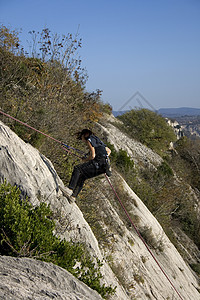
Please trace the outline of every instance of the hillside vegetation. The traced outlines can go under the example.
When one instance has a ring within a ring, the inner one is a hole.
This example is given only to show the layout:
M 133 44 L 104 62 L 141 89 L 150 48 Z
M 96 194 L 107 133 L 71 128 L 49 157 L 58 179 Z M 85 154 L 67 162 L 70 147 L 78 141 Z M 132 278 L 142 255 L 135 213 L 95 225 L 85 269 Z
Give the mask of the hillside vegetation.
M 189 236 L 200 250 L 200 229 L 199 222 L 200 218 L 199 211 L 200 179 L 200 139 L 191 140 L 186 137 L 177 140 L 172 128 L 167 125 L 165 119 L 153 112 L 146 109 L 129 111 L 118 118 L 123 122 L 117 126 L 132 138 L 138 140 L 159 154 L 163 158 L 163 162 L 155 169 L 138 165 L 134 167 L 129 164 L 129 171 L 124 167 L 121 171 L 123 176 L 130 186 L 143 201 L 158 220 L 163 227 L 168 236 L 175 245 L 181 252 L 183 256 L 187 259 L 187 253 L 183 253 L 177 240 L 176 229 L 179 228 Z M 174 142 L 174 150 L 169 150 L 170 140 Z M 196 261 L 199 269 L 199 260 Z M 191 186 L 193 190 L 192 194 Z
M 139 110 L 132 110 L 118 117 L 122 121 L 124 125 L 123 127 L 125 132 L 133 138 L 138 140 L 142 143 L 149 147 L 153 150 L 161 154 L 167 150 L 171 141 L 175 141 L 176 138 L 173 129 L 167 125 L 164 118 L 157 114 L 152 111 L 145 109 L 141 109 Z
M 83 127 L 88 127 L 93 130 L 97 131 L 96 122 L 101 122 L 101 118 L 105 111 L 110 113 L 110 106 L 101 102 L 101 92 L 97 91 L 90 94 L 85 90 L 85 83 L 87 76 L 81 66 L 81 62 L 78 56 L 78 50 L 81 45 L 81 40 L 76 36 L 70 34 L 60 37 L 44 28 L 41 33 L 31 32 L 32 48 L 30 55 L 24 52 L 19 40 L 18 33 L 1 26 L 0 31 L 0 108 L 5 112 L 54 137 L 70 145 L 80 148 L 77 142 L 75 133 Z M 175 143 L 175 151 L 171 153 L 168 149 L 169 143 L 176 140 L 172 130 L 160 116 L 148 110 L 143 109 L 136 111 L 132 110 L 119 118 L 122 122 L 120 127 L 126 134 L 146 145 L 162 156 L 163 162 L 154 169 L 135 164 L 125 150 L 116 151 L 113 145 L 108 144 L 112 151 L 111 157 L 113 173 L 117 170 L 125 179 L 129 185 L 141 199 L 158 220 L 171 240 L 197 273 L 200 274 L 200 260 L 192 258 L 192 253 L 188 254 L 181 249 L 176 233 L 176 228 L 179 228 L 188 235 L 193 242 L 200 250 L 199 202 L 200 186 L 200 144 L 198 140 L 191 141 L 184 137 Z M 76 161 L 73 157 L 65 154 L 55 143 L 7 118 L 1 116 L 2 121 L 7 124 L 25 141 L 30 143 L 38 149 L 52 161 L 60 177 L 67 183 L 71 174 L 73 166 Z M 108 233 L 104 232 L 101 224 L 102 216 L 98 200 L 100 192 L 100 178 L 95 178 L 87 183 L 77 202 L 102 247 L 107 247 L 109 243 Z M 119 182 L 114 176 L 117 191 L 129 210 L 129 201 Z M 150 239 L 147 243 L 152 243 L 154 247 L 162 251 L 162 246 Z M 146 238 L 150 236 L 150 228 L 141 234 Z M 191 187 L 198 197 L 197 202 L 191 194 Z M 126 217 L 122 215 L 125 225 L 129 226 Z M 111 222 L 108 215 L 105 222 Z M 133 216 L 136 221 L 138 216 Z M 54 243 L 60 243 L 56 239 Z
M 41 33 L 31 32 L 31 54 L 26 53 L 20 43 L 17 31 L 12 31 L 1 25 L 0 32 L 0 96 L 1 102 L 0 106 L 3 111 L 24 122 L 72 146 L 76 146 L 76 137 L 75 133 L 82 128 L 86 127 L 93 128 L 94 122 L 98 120 L 101 115 L 104 108 L 100 100 L 101 91 L 97 91 L 89 94 L 85 89 L 84 85 L 87 78 L 85 71 L 81 66 L 81 61 L 78 56 L 78 50 L 81 46 L 81 40 L 76 36 L 69 34 L 65 36 L 60 36 L 51 33 L 49 29 L 43 29 Z M 67 167 L 71 161 L 69 157 L 63 157 L 63 152 L 59 151 L 59 147 L 39 134 L 22 126 L 4 117 L 3 121 L 11 126 L 18 135 L 28 142 L 35 146 L 52 160 L 62 174 L 63 166 Z
M 101 262 L 91 257 L 83 244 L 70 242 L 56 237 L 53 231 L 55 231 L 55 222 L 53 218 L 53 213 L 50 208 L 42 200 L 39 206 L 33 207 L 27 199 L 21 199 L 21 194 L 20 190 L 6 183 L 0 184 L 0 204 L 1 208 L 0 215 L 0 242 L 1 246 L 0 251 L 0 255 L 6 255 L 20 257 L 31 257 L 58 265 L 67 270 L 80 280 L 98 292 L 104 298 L 113 293 L 114 289 L 111 287 L 107 287 L 100 282 L 102 275 L 100 271 Z

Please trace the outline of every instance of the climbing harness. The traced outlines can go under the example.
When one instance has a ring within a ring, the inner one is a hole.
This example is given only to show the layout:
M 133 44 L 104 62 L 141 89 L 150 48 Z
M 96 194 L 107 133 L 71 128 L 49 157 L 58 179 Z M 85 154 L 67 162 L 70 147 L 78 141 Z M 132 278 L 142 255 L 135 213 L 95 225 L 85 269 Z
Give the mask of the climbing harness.
M 124 211 L 131 224 L 135 230 L 138 236 L 141 240 L 152 257 L 161 271 L 164 275 L 172 287 L 179 297 L 179 298 L 183 300 L 182 296 L 180 294 L 173 283 L 172 282 L 154 255 L 145 241 L 139 231 L 130 217 L 120 198 L 119 197 L 106 173 L 105 172 L 105 177 L 113 192 L 116 197 L 117 198 L 120 205 Z M 73 150 L 82 154 L 85 153 L 82 151 L 67 145 L 56 139 L 46 134 L 23 122 L 5 113 L 0 110 L 0 113 L 5 116 L 12 119 L 21 124 L 45 136 L 61 144 L 62 149 L 77 157 L 81 159 L 82 158 L 81 156 L 70 151 L 69 149 Z

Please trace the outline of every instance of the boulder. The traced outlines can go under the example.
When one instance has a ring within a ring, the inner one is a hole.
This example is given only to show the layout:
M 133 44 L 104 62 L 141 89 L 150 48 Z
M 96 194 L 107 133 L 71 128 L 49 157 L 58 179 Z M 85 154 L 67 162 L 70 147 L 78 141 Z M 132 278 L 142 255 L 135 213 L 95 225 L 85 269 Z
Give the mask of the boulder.
M 32 299 L 37 300 L 48 300 L 52 299 L 61 300 L 99 300 L 103 298 L 95 291 L 91 289 L 72 275 L 67 271 L 53 264 L 35 260 L 28 258 L 19 258 L 4 256 L 0 256 L 0 299 L 5 300 L 28 300 Z

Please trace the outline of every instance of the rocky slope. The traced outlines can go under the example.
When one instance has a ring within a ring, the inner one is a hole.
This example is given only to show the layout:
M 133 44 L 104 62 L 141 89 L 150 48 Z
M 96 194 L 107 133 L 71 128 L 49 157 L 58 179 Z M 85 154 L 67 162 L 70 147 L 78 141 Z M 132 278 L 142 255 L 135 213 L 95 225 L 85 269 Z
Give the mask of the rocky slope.
M 98 257 L 104 264 L 102 270 L 106 284 L 117 286 L 116 293 L 112 298 L 121 300 L 136 299 L 146 300 L 153 299 L 181 299 L 177 294 L 159 268 L 134 230 L 124 223 L 114 197 L 110 192 L 110 188 L 105 178 L 100 179 L 101 188 L 99 196 L 101 204 L 96 208 L 102 211 L 102 228 L 109 233 L 109 246 L 101 248 L 90 227 L 84 218 L 82 213 L 76 204 L 69 204 L 58 188 L 58 186 L 63 184 L 50 161 L 31 146 L 25 143 L 0 121 L 0 175 L 1 181 L 6 178 L 9 183 L 17 185 L 33 204 L 37 205 L 39 198 L 43 197 L 51 206 L 57 219 L 57 231 L 62 238 L 85 242 L 91 254 Z M 152 236 L 157 242 L 157 249 L 152 250 L 155 257 L 165 271 L 184 300 L 200 300 L 199 286 L 195 276 L 165 234 L 162 228 L 143 203 L 119 175 L 115 174 L 112 179 L 113 184 L 118 179 L 118 184 L 130 200 L 129 209 L 141 228 L 149 228 Z M 111 142 L 115 145 L 116 149 L 123 148 L 137 161 L 155 168 L 161 163 L 162 159 L 146 147 L 130 139 L 117 129 L 110 121 L 103 125 L 99 125 L 102 134 L 106 134 Z M 55 299 L 70 299 L 64 296 L 59 298 L 55 295 Z M 20 289 L 26 289 L 21 281 Z M 31 261 L 29 269 L 30 273 L 33 266 Z M 41 266 L 41 262 L 33 262 L 37 265 Z M 53 270 L 54 266 L 50 265 L 47 267 Z M 11 284 L 6 289 L 12 290 Z M 7 267 L 13 268 L 9 262 Z M 76 299 L 94 299 L 92 298 L 80 298 Z M 162 244 L 162 251 L 158 248 Z M 44 290 L 47 290 L 44 283 Z
M 102 299 L 100 295 L 78 280 L 67 271 L 55 265 L 27 258 L 18 258 L 2 256 L 0 259 L 0 299 L 5 300 L 12 300 L 16 299 L 21 300 L 25 300 L 32 299 L 37 300 L 56 299 L 61 300 L 65 299 L 74 300 L 89 300 L 87 299 L 98 300 Z
M 85 243 L 90 252 L 93 256 L 98 257 L 102 262 L 103 258 L 96 239 L 90 227 L 83 217 L 82 213 L 79 209 L 76 204 L 69 204 L 67 200 L 59 189 L 57 185 L 64 185 L 58 176 L 50 161 L 30 145 L 25 143 L 13 132 L 6 126 L 0 122 L 0 177 L 1 181 L 6 180 L 13 185 L 17 185 L 23 194 L 29 198 L 32 204 L 37 205 L 39 202 L 39 198 L 45 199 L 46 202 L 50 204 L 55 216 L 57 224 L 57 231 L 60 237 L 67 240 L 80 241 Z M 113 284 L 113 286 L 117 286 L 117 292 L 119 299 L 127 299 L 123 291 L 123 290 L 117 282 L 115 276 L 112 272 L 109 266 L 105 262 L 103 269 L 103 273 L 106 274 L 105 279 L 105 283 L 108 285 Z

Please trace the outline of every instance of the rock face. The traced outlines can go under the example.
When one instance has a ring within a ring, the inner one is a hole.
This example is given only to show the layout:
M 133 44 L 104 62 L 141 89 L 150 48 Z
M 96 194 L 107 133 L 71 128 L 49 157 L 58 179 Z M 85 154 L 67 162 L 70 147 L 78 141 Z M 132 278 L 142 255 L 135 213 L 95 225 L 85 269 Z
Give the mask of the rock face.
M 177 138 L 177 140 L 184 136 L 183 128 L 177 121 L 173 121 L 167 118 L 166 119 L 166 120 L 169 126 L 171 126 L 173 129 Z
M 65 270 L 52 264 L 25 258 L 17 258 L 4 256 L 0 256 L 0 299 L 5 300 L 26 300 L 30 299 L 39 300 L 45 299 L 46 300 L 50 299 L 65 300 L 99 300 L 103 298 L 96 292 L 92 290 L 88 286 L 81 282 Z
M 38 202 L 38 195 L 51 205 L 52 209 L 57 216 L 58 233 L 63 238 L 84 242 L 92 255 L 98 257 L 104 264 L 102 269 L 105 284 L 116 286 L 116 294 L 110 299 L 117 300 L 143 300 L 156 299 L 160 300 L 173 299 L 196 300 L 200 299 L 199 286 L 196 278 L 165 234 L 162 228 L 143 203 L 121 177 L 117 174 L 121 187 L 129 198 L 131 215 L 138 220 L 140 227 L 147 227 L 151 229 L 153 237 L 163 246 L 162 251 L 152 250 L 154 255 L 180 294 L 181 299 L 177 294 L 152 257 L 141 240 L 133 229 L 126 226 L 115 204 L 116 200 L 113 195 L 108 194 L 109 186 L 105 179 L 100 180 L 103 187 L 99 196 L 102 200 L 100 209 L 102 209 L 102 226 L 110 235 L 109 248 L 100 249 L 99 244 L 90 227 L 84 218 L 82 213 L 76 204 L 69 204 L 57 186 L 63 184 L 50 161 L 31 146 L 25 143 L 0 121 L 0 180 L 6 179 L 12 184 L 19 186 L 22 192 L 27 195 L 35 206 Z M 155 166 L 163 161 L 160 157 L 147 148 L 129 139 L 114 126 L 114 125 L 101 125 L 101 130 L 107 134 L 111 142 L 115 144 L 116 149 L 126 147 L 130 155 L 139 161 Z M 20 260 L 13 259 L 14 265 L 26 262 L 30 267 L 28 271 L 31 275 L 32 269 L 36 270 L 38 263 L 38 271 L 43 263 L 25 259 Z M 48 265 L 49 275 L 60 269 L 52 265 Z M 35 286 L 35 294 L 38 286 L 32 282 L 34 278 L 29 276 L 29 286 Z M 40 289 L 54 294 L 52 287 L 46 289 L 45 283 Z M 12 292 L 12 282 L 5 289 Z M 21 294 L 25 288 L 21 283 L 19 288 Z M 112 256 L 112 260 L 109 267 L 107 258 Z M 109 226 L 108 219 L 110 224 L 114 224 L 113 232 Z M 60 282 L 58 277 L 58 287 L 57 294 L 59 291 Z M 12 265 L 11 258 L 7 264 Z M 57 298 L 61 299 L 72 299 L 74 298 Z M 55 283 L 55 277 L 51 280 Z M 86 299 L 78 297 L 74 299 Z
M 106 120 L 100 124 L 99 123 L 100 130 L 102 134 L 106 135 L 108 141 L 112 144 L 113 144 L 116 150 L 122 149 L 126 151 L 131 158 L 138 164 L 140 164 L 140 163 L 144 166 L 149 166 L 155 168 L 155 166 L 157 166 L 163 161 L 161 157 L 150 149 L 141 143 L 137 141 L 132 139 L 118 129 L 115 125 L 116 123 L 120 124 L 122 122 L 121 121 L 117 119 L 112 115 L 108 116 L 106 116 Z
M 77 242 L 85 243 L 92 256 L 96 257 L 102 261 L 103 261 L 103 257 L 96 239 L 90 227 L 83 217 L 82 213 L 76 204 L 70 204 L 59 189 L 57 185 L 64 185 L 58 176 L 51 162 L 39 152 L 39 151 L 23 141 L 13 132 L 0 121 L 0 181 L 6 180 L 10 183 L 19 187 L 23 194 L 29 197 L 30 201 L 33 205 L 39 204 L 38 196 L 51 205 L 51 208 L 56 216 L 57 220 L 57 231 L 60 237 Z M 105 284 L 108 285 L 116 286 L 116 296 L 120 299 L 128 299 L 124 290 L 118 282 L 114 274 L 106 262 L 102 268 L 102 273 L 105 274 Z

